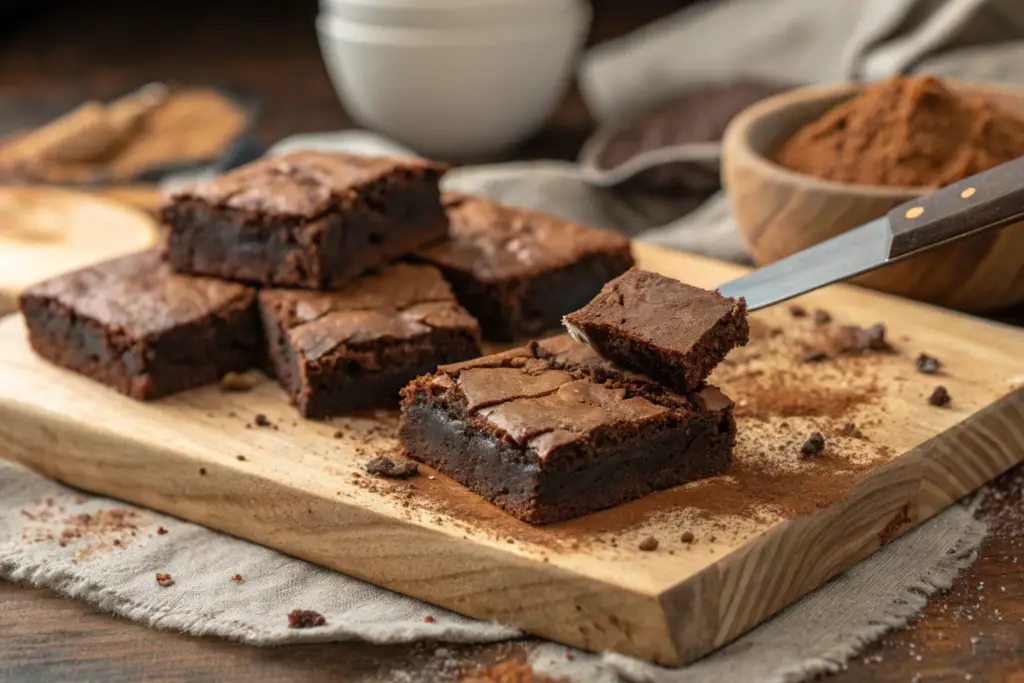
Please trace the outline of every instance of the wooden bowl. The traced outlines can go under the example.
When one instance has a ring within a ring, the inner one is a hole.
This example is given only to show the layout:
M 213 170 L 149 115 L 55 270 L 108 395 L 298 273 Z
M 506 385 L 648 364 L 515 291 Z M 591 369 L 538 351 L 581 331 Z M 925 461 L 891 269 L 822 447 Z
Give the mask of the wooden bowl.
M 770 159 L 780 145 L 801 127 L 860 90 L 857 84 L 805 87 L 763 100 L 740 113 L 730 124 L 723 139 L 723 179 L 739 228 L 755 261 L 761 265 L 774 262 L 883 215 L 897 205 L 928 193 L 930 189 L 878 187 L 823 180 L 784 168 Z M 1018 223 L 998 231 L 964 240 L 853 279 L 857 284 L 943 306 L 972 311 L 986 311 L 1008 307 L 1024 301 L 1024 227 Z M 1024 91 L 947 81 L 949 88 L 967 94 L 981 94 L 1024 117 Z

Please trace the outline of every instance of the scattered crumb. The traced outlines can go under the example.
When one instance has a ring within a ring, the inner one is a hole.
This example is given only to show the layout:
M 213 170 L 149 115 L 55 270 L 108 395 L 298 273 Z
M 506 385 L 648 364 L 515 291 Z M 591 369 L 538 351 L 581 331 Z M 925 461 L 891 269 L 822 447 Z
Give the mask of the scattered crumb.
M 254 425 L 261 427 L 269 427 L 273 425 L 271 423 L 265 414 L 259 413 L 254 416 Z
M 402 479 L 409 478 L 418 474 L 418 465 L 414 462 L 407 460 L 399 460 L 384 456 L 380 456 L 371 459 L 364 464 L 364 468 L 368 474 L 380 477 Z
M 170 574 L 164 573 L 156 573 L 155 577 L 157 584 L 161 587 L 169 587 L 175 584 Z
M 242 455 L 236 455 L 236 459 L 243 462 L 247 460 L 246 456 Z
M 951 397 L 947 389 L 943 386 L 940 385 L 935 387 L 928 399 L 928 403 L 933 406 L 942 407 L 948 405 L 951 401 Z
M 338 430 L 334 432 L 333 437 L 335 439 L 340 439 L 344 438 L 345 434 L 340 430 Z
M 923 374 L 936 374 L 940 369 L 942 364 L 938 359 L 925 353 L 921 353 L 916 360 L 915 364 L 917 371 Z
M 247 376 L 241 373 L 229 372 L 222 377 L 220 383 L 220 387 L 223 392 L 245 392 L 250 391 L 254 386 Z
M 819 456 L 823 451 L 825 447 L 825 440 L 823 436 L 820 432 L 815 432 L 810 435 L 801 448 L 801 458 L 811 458 Z
M 297 629 L 302 629 L 318 627 L 326 625 L 326 620 L 324 616 L 317 612 L 310 610 L 304 610 L 296 609 L 288 614 L 288 628 Z
M 650 536 L 645 539 L 639 543 L 638 548 L 642 551 L 648 552 L 656 550 L 659 546 L 659 542 L 657 538 Z
M 819 350 L 812 350 L 802 355 L 800 359 L 802 363 L 815 363 L 829 360 L 829 356 L 825 351 Z
M 803 318 L 807 316 L 807 311 L 803 306 L 794 304 L 789 307 L 789 311 L 793 318 Z
M 832 318 L 829 312 L 823 309 L 818 308 L 814 311 L 813 315 L 813 319 L 816 324 L 821 325 L 827 324 L 831 322 Z
M 436 621 L 435 617 L 431 615 L 426 615 L 422 620 L 426 623 L 435 623 Z
M 236 573 L 231 578 L 232 581 L 236 583 L 240 583 L 244 580 L 240 574 Z
M 681 542 L 686 544 L 690 544 L 694 542 L 695 538 L 694 534 L 690 531 L 685 531 L 681 536 Z
M 168 531 L 167 529 L 161 526 L 159 526 L 155 532 L 159 535 L 165 535 L 169 532 Z
M 199 469 L 199 473 L 201 476 L 205 476 L 207 473 L 207 472 L 206 468 L 201 468 Z

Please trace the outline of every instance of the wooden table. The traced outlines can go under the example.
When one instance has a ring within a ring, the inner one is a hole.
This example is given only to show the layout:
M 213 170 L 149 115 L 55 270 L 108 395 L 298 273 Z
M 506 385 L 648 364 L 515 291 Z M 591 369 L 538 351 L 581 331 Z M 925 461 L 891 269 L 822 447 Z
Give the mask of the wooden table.
M 265 144 L 295 132 L 338 129 L 349 125 L 321 64 L 313 28 L 316 0 L 258 4 L 259 13 L 245 0 L 180 0 L 168 4 L 110 0 L 103 2 L 69 2 L 37 17 L 0 46 L 0 97 L 72 103 L 89 97 L 110 98 L 150 80 L 171 79 L 186 83 L 227 83 L 250 89 L 265 100 L 265 114 L 255 133 Z M 0 681 L 237 681 L 312 682 L 325 681 L 450 680 L 458 676 L 435 653 L 435 645 L 386 646 L 346 643 L 259 649 L 208 638 L 194 638 L 147 629 L 45 591 L 0 582 Z M 936 598 L 917 622 L 880 640 L 830 681 L 1024 681 L 1024 563 L 1017 563 L 1024 541 L 1023 472 L 1004 476 L 982 515 L 993 525 L 975 564 L 947 593 Z M 577 93 L 571 93 L 542 133 L 515 154 L 520 157 L 572 158 L 594 126 Z M 592 43 L 620 34 L 687 3 L 676 0 L 646 0 L 628 3 L 596 0 Z M 530 645 L 524 642 L 488 646 L 445 646 L 468 668 Z M 1024 318 L 1019 312 L 1011 320 L 1022 323 Z

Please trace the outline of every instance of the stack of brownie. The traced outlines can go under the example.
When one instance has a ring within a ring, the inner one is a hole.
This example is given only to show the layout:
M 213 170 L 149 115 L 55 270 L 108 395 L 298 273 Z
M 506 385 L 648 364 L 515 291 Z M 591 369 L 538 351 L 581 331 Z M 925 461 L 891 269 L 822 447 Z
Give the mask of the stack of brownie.
M 438 188 L 446 166 L 421 160 L 302 152 L 262 160 L 177 193 L 161 211 L 169 233 L 165 251 L 130 255 L 52 279 L 28 289 L 20 298 L 32 346 L 42 356 L 143 401 L 213 382 L 230 372 L 260 367 L 275 375 L 304 416 L 325 417 L 362 409 L 396 407 L 401 387 L 419 375 L 480 354 L 481 322 L 484 337 L 502 341 L 554 328 L 561 316 L 587 302 L 607 282 L 633 265 L 628 240 L 617 234 L 467 196 L 442 196 Z
M 736 433 L 731 400 L 704 380 L 734 346 L 746 344 L 749 335 L 745 303 L 644 271 L 631 270 L 607 284 L 593 301 L 565 318 L 570 334 L 528 344 L 518 349 L 439 368 L 435 374 L 416 379 L 404 391 L 400 437 L 408 455 L 438 469 L 520 519 L 536 524 L 569 518 L 635 499 L 659 489 L 727 472 Z

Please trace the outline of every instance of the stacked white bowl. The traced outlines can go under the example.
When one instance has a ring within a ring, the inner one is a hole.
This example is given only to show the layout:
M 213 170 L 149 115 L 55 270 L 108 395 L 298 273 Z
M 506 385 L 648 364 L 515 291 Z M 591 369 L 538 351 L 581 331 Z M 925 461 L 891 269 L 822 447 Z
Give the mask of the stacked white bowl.
M 431 158 L 453 161 L 477 159 L 502 153 L 537 132 L 571 84 L 576 59 L 590 26 L 591 9 L 586 0 L 322 0 L 317 25 L 321 49 L 330 77 L 349 115 L 361 125 L 392 138 Z

